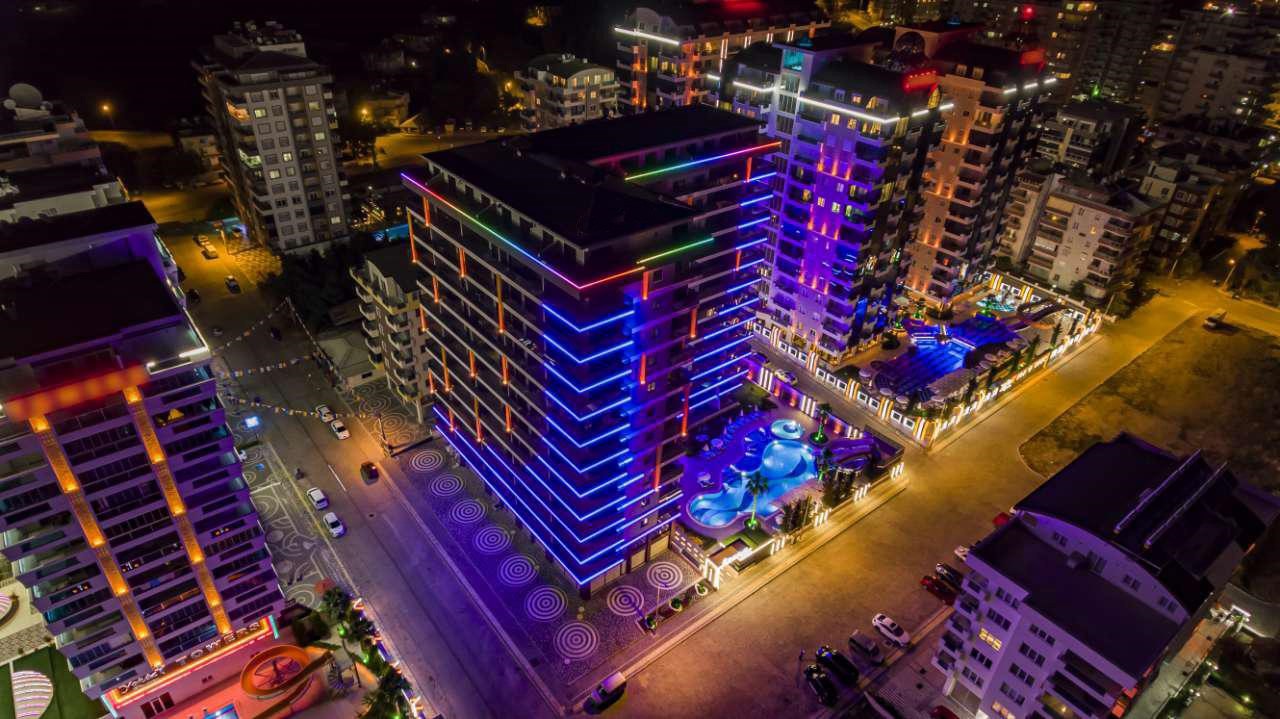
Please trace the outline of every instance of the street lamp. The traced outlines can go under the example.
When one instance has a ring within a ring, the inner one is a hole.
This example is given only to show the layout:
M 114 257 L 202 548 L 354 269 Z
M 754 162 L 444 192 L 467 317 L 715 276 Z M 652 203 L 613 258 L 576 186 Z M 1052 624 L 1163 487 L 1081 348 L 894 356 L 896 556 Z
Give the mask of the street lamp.
M 1223 289 L 1229 289 L 1229 282 L 1231 277 L 1238 265 L 1235 259 L 1230 259 L 1228 260 L 1230 267 L 1229 271 L 1223 282 Z
M 110 102 L 102 102 L 99 108 L 101 112 L 108 120 L 112 128 L 115 129 L 113 113 L 114 109 Z

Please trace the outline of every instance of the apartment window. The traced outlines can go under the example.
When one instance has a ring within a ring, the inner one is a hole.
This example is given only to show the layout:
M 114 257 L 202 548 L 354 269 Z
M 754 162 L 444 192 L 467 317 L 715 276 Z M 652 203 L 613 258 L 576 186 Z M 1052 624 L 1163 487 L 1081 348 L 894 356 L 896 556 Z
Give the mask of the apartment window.
M 1029 687 L 1033 685 L 1034 681 L 1034 677 L 1024 670 L 1019 667 L 1015 662 L 1010 665 L 1010 673 L 1021 680 Z
M 1018 692 L 1014 687 L 1002 682 L 1000 689 L 1001 693 L 1008 697 L 1017 705 L 1021 706 L 1025 700 L 1025 696 Z
M 281 159 L 285 162 L 289 162 L 293 161 L 293 154 L 290 152 L 282 152 Z
M 1030 628 L 1031 632 L 1038 637 L 1048 645 L 1053 646 L 1056 640 L 1053 635 L 1050 634 L 1043 629 L 1034 624 L 1032 624 Z
M 267 117 L 267 110 L 264 108 L 255 108 L 253 111 L 254 117 L 259 119 Z
M 304 90 L 305 94 L 314 96 L 318 94 L 319 90 L 318 86 L 314 85 L 307 85 Z
M 1067 538 L 1063 535 L 1057 532 L 1052 532 L 1052 540 L 1059 545 L 1063 547 L 1067 547 Z
M 296 168 L 291 166 L 286 168 L 286 175 L 290 177 L 296 176 L 297 172 Z
M 1122 583 L 1136 592 L 1140 589 L 1141 583 L 1135 578 L 1127 574 L 1122 578 Z
M 993 661 L 975 647 L 970 649 L 970 657 L 983 666 L 988 669 L 990 669 Z
M 268 177 L 271 179 L 278 179 L 282 176 L 280 170 L 276 169 L 272 169 L 268 171 Z
M 143 714 L 145 719 L 149 719 L 160 715 L 173 707 L 174 703 L 171 697 L 170 693 L 166 692 L 157 698 L 149 700 L 143 703 L 142 708 Z
M 287 129 L 287 125 L 285 121 L 281 120 L 275 122 L 275 128 L 277 132 L 285 132 Z
M 271 132 L 272 128 L 270 123 L 260 123 L 256 126 L 257 128 L 257 134 L 267 134 Z
M 962 675 L 973 684 L 978 687 L 982 687 L 983 683 L 983 679 L 975 672 L 966 666 L 962 668 Z
M 1011 624 L 1010 621 L 1001 614 L 993 609 L 988 609 L 986 616 L 994 623 L 1003 629 L 1008 630 Z
M 272 115 L 278 117 L 283 116 L 284 112 L 283 106 L 278 105 L 271 106 L 271 111 Z
M 316 141 L 323 141 L 327 137 L 323 131 L 314 133 L 313 138 Z
M 992 707 L 993 711 L 1004 719 L 1017 719 L 1016 715 L 1011 712 L 998 701 L 993 703 Z
M 1036 651 L 1025 643 L 1022 643 L 1019 649 L 1019 653 L 1025 656 L 1034 662 L 1036 666 L 1043 666 L 1045 656 Z
M 985 642 L 997 651 L 1000 651 L 1002 647 L 1002 641 L 998 638 L 989 632 L 986 628 L 982 628 L 979 634 L 979 638 Z
M 312 116 L 310 119 L 311 125 L 316 126 L 322 126 L 324 123 L 324 118 L 320 116 Z
M 1012 595 L 1012 593 L 1006 591 L 1002 588 L 997 588 L 996 593 L 997 598 L 998 598 L 1013 608 L 1017 609 L 1020 603 L 1018 599 Z
M 1161 596 L 1158 601 L 1158 604 L 1168 612 L 1173 613 L 1178 605 L 1171 599 Z
M 329 218 L 331 225 L 337 225 L 341 224 L 342 220 L 341 215 L 334 215 Z
M 314 111 L 321 111 L 320 101 L 312 100 L 312 101 L 308 101 L 307 106 L 308 109 Z

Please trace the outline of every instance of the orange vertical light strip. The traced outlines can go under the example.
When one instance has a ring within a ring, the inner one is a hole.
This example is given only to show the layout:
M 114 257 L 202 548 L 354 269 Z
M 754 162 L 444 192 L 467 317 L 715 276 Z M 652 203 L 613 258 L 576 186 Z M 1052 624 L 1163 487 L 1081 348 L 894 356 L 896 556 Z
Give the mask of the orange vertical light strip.
M 434 395 L 436 391 L 435 386 L 434 379 L 434 375 L 429 372 L 427 373 L 429 388 L 429 393 Z
M 451 392 L 451 385 L 449 379 L 449 375 L 446 356 L 443 346 L 441 348 L 441 359 L 443 374 L 442 378 L 444 383 L 446 392 Z
M 505 419 L 506 431 L 511 434 L 512 430 L 512 422 L 511 409 L 509 404 L 506 404 L 504 408 L 505 412 Z
M 409 245 L 411 261 L 416 264 L 418 261 L 415 236 L 413 228 L 413 220 L 411 215 L 407 224 L 410 243 Z
M 454 414 L 452 408 L 448 408 L 448 414 L 450 431 L 456 431 L 456 427 Z
M 748 156 L 746 162 L 746 175 L 745 180 L 750 181 L 752 174 L 752 162 L 753 158 L 750 156 Z
M 649 285 L 650 279 L 649 274 L 646 270 L 643 275 L 642 284 L 642 300 L 647 300 L 649 295 Z
M 735 272 L 741 268 L 741 264 L 742 250 L 737 250 L 735 258 Z
M 663 445 L 660 443 L 655 454 L 656 455 L 653 486 L 654 491 L 657 492 L 660 482 Z
M 469 358 L 470 376 L 474 379 L 477 375 L 475 359 L 474 352 L 469 349 L 468 352 Z
M 683 402 L 683 409 L 681 431 L 682 436 L 687 436 L 689 408 L 689 387 L 686 387 Z
M 432 277 L 433 295 L 434 303 L 438 304 L 440 301 L 439 285 L 438 280 L 435 276 Z
M 425 226 L 430 227 L 430 210 L 429 203 L 425 195 L 422 199 L 422 208 Z
M 697 306 L 691 309 L 690 318 L 690 325 L 689 336 L 691 340 L 697 337 Z
M 646 384 L 647 368 L 647 354 L 643 352 L 640 359 L 639 372 L 639 382 L 642 386 Z
M 509 383 L 508 362 L 507 358 L 504 354 L 501 358 L 502 382 L 504 386 Z
M 423 334 L 427 332 L 427 322 L 426 317 L 425 310 L 422 306 L 418 306 L 418 311 L 420 323 L 420 330 Z
M 478 397 L 473 397 L 473 401 L 474 423 L 477 442 L 483 442 L 483 435 L 479 412 Z
M 495 276 L 497 303 L 497 314 L 499 333 L 505 333 L 505 324 L 502 286 L 502 282 L 500 277 Z
M 465 278 L 466 276 L 465 251 L 460 247 L 457 248 L 458 253 L 459 267 L 459 274 L 461 278 Z

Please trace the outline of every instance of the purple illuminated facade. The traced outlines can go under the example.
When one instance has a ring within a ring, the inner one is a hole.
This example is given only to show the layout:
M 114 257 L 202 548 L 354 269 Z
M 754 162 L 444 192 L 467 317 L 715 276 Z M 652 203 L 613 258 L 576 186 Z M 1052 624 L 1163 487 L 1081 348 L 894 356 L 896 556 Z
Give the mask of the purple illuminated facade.
M 760 156 L 774 147 L 758 137 L 756 122 L 710 108 L 692 107 L 597 122 L 427 155 L 425 171 L 406 174 L 406 185 L 423 200 L 409 209 L 422 304 L 419 321 L 425 332 L 426 371 L 438 429 L 585 596 L 666 550 L 669 524 L 679 516 L 681 461 L 689 436 L 710 419 L 737 406 L 731 395 L 744 381 L 750 307 L 758 302 L 770 187 L 751 178 Z

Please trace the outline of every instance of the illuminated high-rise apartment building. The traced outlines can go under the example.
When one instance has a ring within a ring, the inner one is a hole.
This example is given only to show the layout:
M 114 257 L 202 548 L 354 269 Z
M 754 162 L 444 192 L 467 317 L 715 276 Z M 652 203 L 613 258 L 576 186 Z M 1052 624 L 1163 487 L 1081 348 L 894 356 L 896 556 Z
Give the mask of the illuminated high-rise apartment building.
M 420 327 L 425 328 L 428 387 L 434 393 L 436 426 L 554 562 L 588 595 L 667 550 L 669 524 L 679 516 L 681 461 L 690 440 L 704 423 L 739 406 L 732 395 L 743 382 L 751 313 L 762 277 L 772 169 L 759 158 L 777 145 L 759 138 L 755 121 L 710 108 L 698 106 L 595 122 L 425 155 L 426 168 L 405 173 L 406 184 L 422 201 L 409 207 L 421 302 Z
M 210 675 L 220 679 L 239 670 L 240 664 L 210 665 L 218 656 L 269 641 L 285 602 L 215 388 L 208 346 L 183 309 L 181 296 L 144 244 L 130 236 L 42 267 L 40 278 L 19 275 L 4 282 L 0 334 L 0 537 L 3 552 L 86 692 L 125 716 L 158 716 L 183 698 L 198 692 Z

